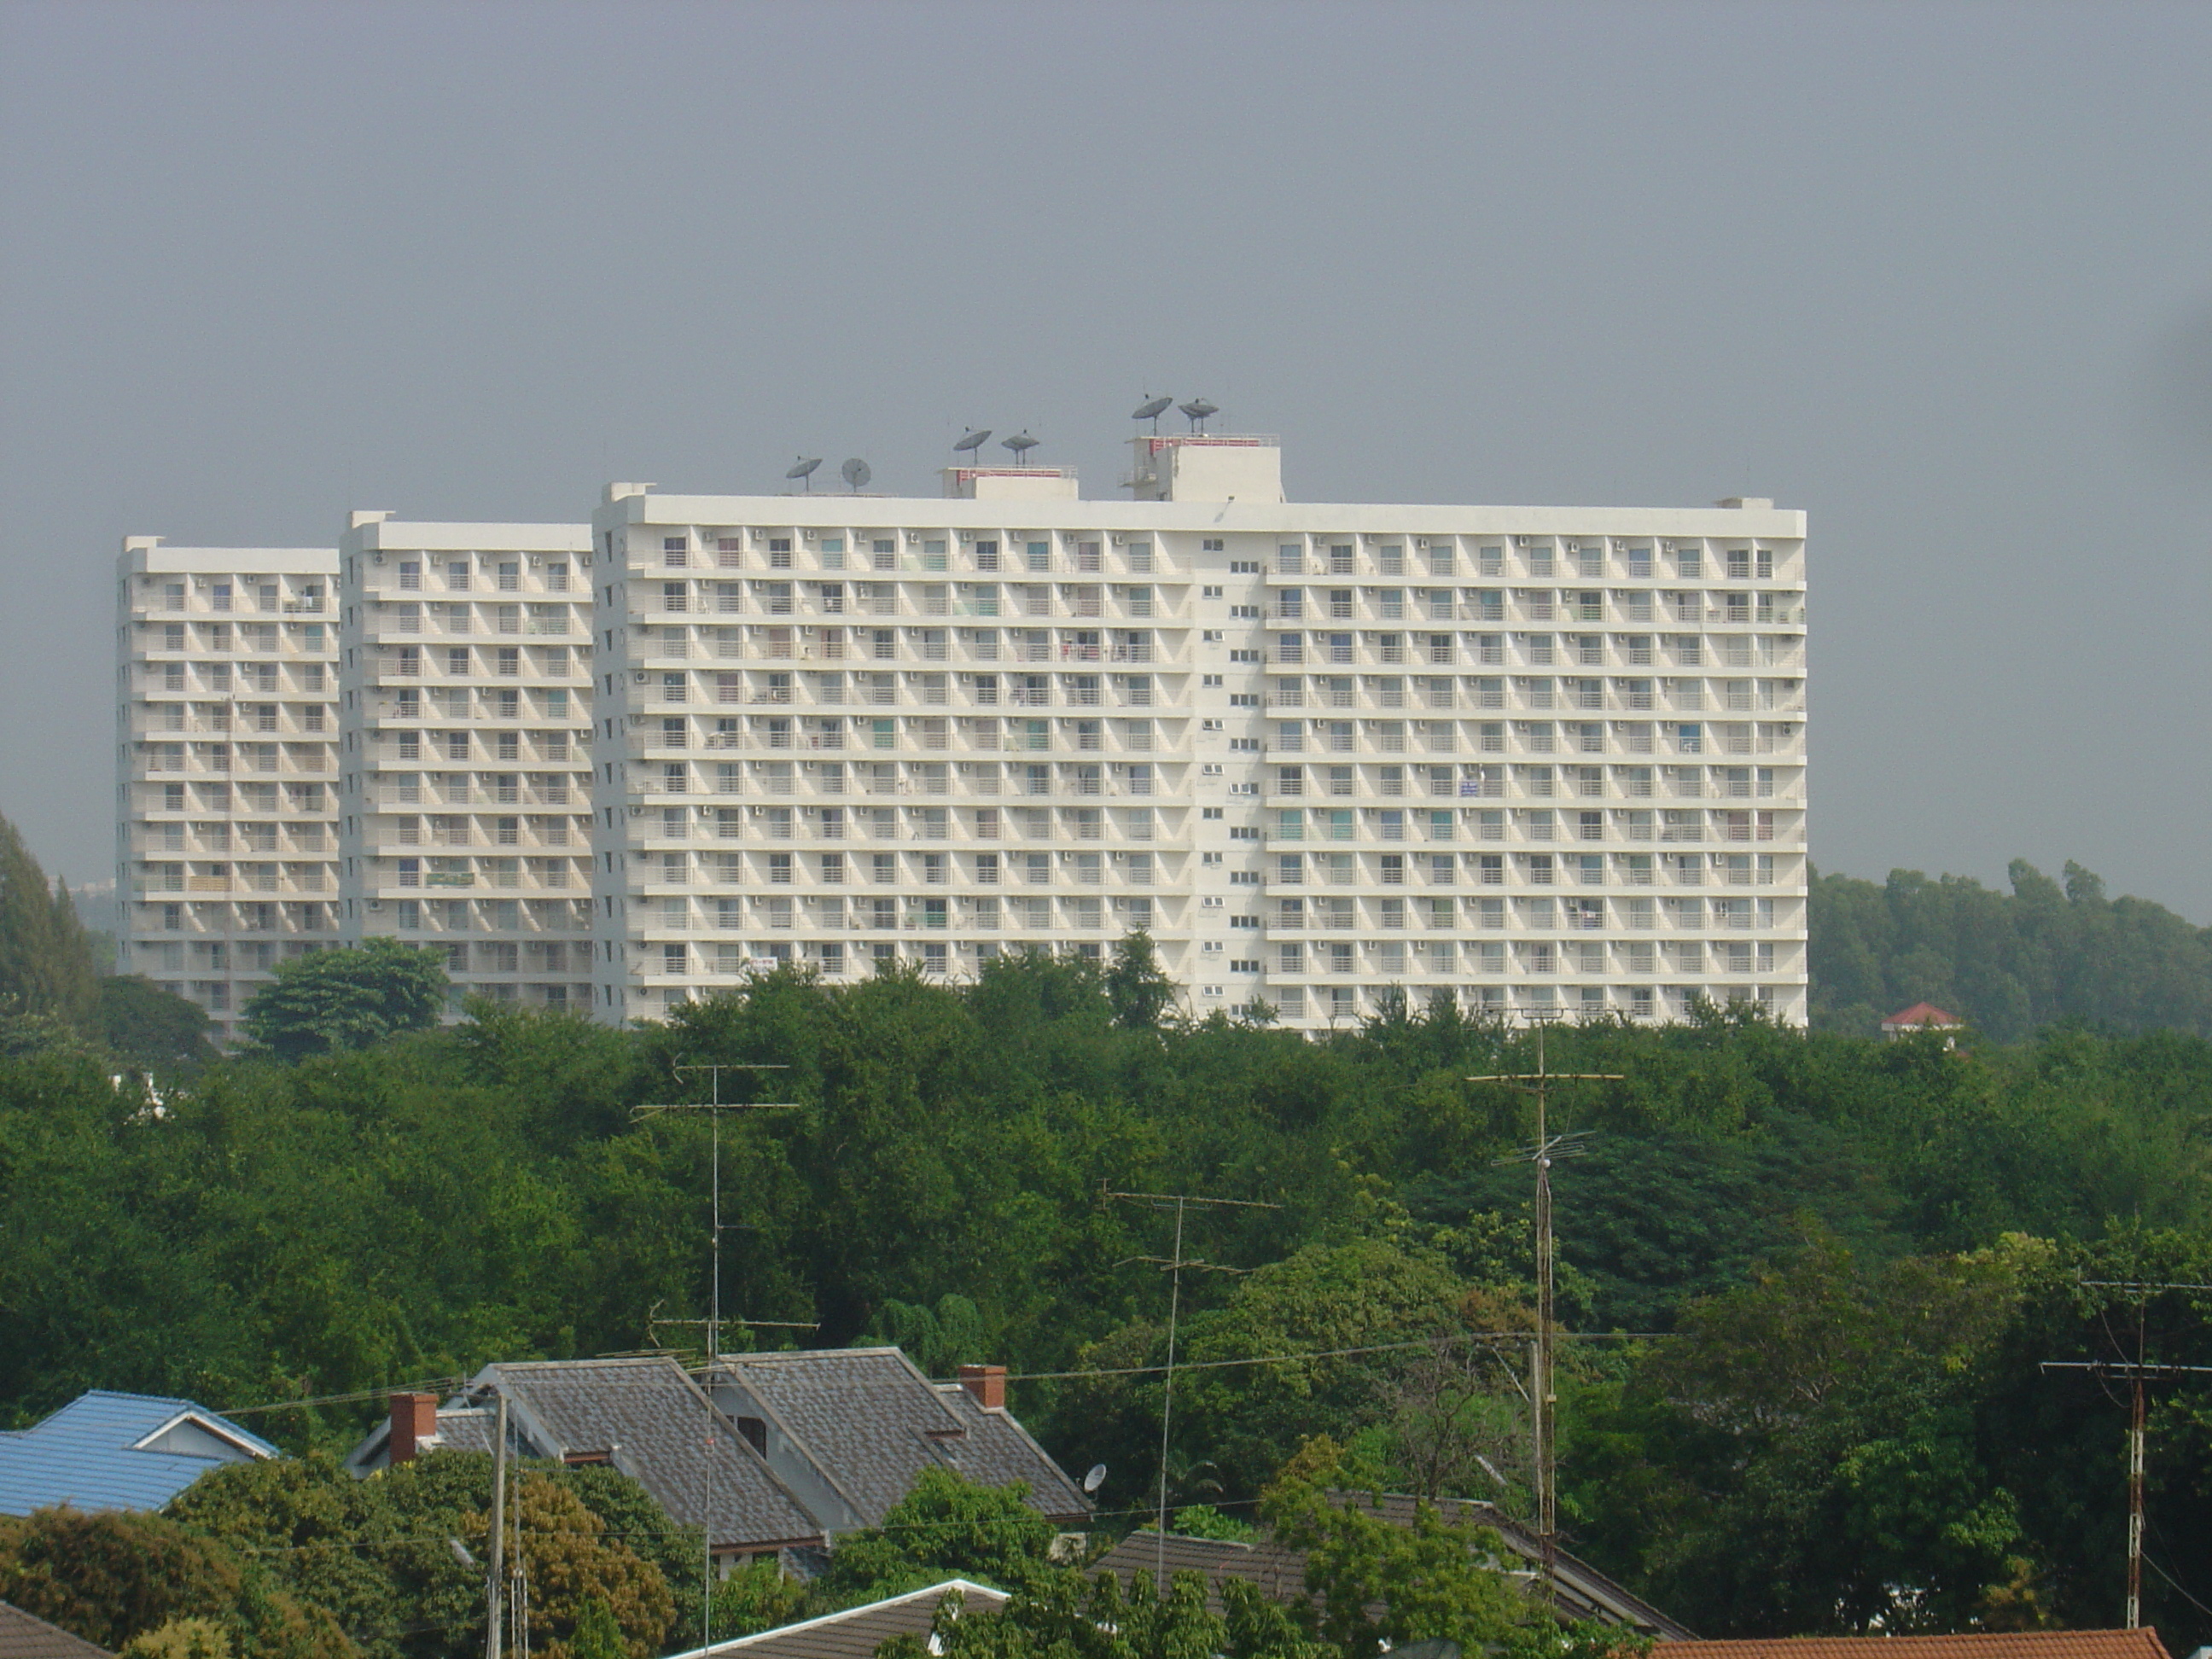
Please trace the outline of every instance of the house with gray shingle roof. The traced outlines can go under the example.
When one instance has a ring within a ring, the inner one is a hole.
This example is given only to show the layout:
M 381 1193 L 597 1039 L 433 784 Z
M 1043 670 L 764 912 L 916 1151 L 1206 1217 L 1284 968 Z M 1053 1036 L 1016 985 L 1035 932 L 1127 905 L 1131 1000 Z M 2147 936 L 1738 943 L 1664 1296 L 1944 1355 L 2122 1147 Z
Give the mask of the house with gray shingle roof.
M 278 1449 L 191 1400 L 93 1390 L 86 1393 L 27 1430 L 0 1432 L 0 1514 L 18 1516 L 65 1504 L 82 1511 L 158 1510 L 209 1470 L 222 1464 L 275 1457 Z
M 9 1603 L 0 1601 L 0 1659 L 114 1659 L 108 1650 L 83 1640 Z
M 1087 1523 L 1091 1507 L 1084 1494 L 1004 1407 L 1004 1367 L 963 1367 L 962 1382 L 934 1383 L 895 1348 L 727 1355 L 696 1374 L 668 1355 L 486 1365 L 462 1393 L 441 1407 L 431 1395 L 394 1395 L 391 1414 L 347 1459 L 358 1476 L 438 1449 L 491 1449 L 497 1400 L 507 1400 L 511 1450 L 518 1455 L 609 1465 L 637 1480 L 679 1524 L 708 1526 L 718 1560 L 771 1554 L 804 1570 L 845 1532 L 876 1526 L 927 1468 L 945 1467 L 985 1485 L 1025 1480 L 1032 1506 L 1063 1527 Z

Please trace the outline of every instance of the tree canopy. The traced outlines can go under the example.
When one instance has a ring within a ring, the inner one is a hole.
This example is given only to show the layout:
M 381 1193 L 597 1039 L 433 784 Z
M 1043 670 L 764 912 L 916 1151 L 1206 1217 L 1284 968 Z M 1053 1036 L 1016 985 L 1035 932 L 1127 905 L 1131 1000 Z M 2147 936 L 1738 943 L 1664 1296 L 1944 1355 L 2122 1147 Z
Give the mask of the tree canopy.
M 1529 1171 L 1506 1159 L 1530 1133 L 1524 1099 L 1466 1079 L 1532 1065 L 1533 1034 L 1407 1005 L 1319 1039 L 1232 1018 L 1127 1020 L 1102 965 L 1016 956 L 960 987 L 896 971 L 830 986 L 786 969 L 635 1030 L 483 1005 L 465 1023 L 302 1057 L 236 1056 L 153 1098 L 78 1050 L 0 1051 L 0 1425 L 21 1426 L 93 1386 L 191 1396 L 216 1407 L 359 1394 L 512 1358 L 584 1357 L 676 1341 L 708 1304 L 710 1143 L 705 1122 L 630 1109 L 672 1096 L 675 1066 L 720 1060 L 788 1069 L 724 1079 L 725 1095 L 797 1103 L 723 1125 L 725 1311 L 810 1325 L 809 1344 L 900 1340 L 938 1375 L 969 1358 L 1007 1363 L 1021 1419 L 1071 1471 L 1106 1464 L 1102 1525 L 1134 1525 L 1157 1505 L 1167 1333 L 1172 1216 L 1101 1191 L 1210 1194 L 1278 1207 L 1191 1212 L 1180 1305 L 1168 1499 L 1250 1525 L 1279 1469 L 1326 1435 L 1353 1484 L 1525 1503 Z M 2079 1374 L 2040 1372 L 2042 1359 L 2106 1356 L 2133 1309 L 2087 1283 L 2212 1281 L 2212 1042 L 2188 1034 L 2048 1029 L 2026 1042 L 1863 1040 L 1706 1008 L 1683 1025 L 1554 1027 L 1547 1063 L 1626 1079 L 1561 1089 L 1553 1120 L 1589 1149 L 1554 1170 L 1561 1267 L 1561 1504 L 1569 1547 L 1708 1635 L 2111 1620 L 2124 1545 L 2124 1414 Z M 2212 1634 L 2194 1564 L 2212 1554 L 2212 1407 L 2200 1382 L 2154 1391 L 2150 1469 L 2152 1614 L 2184 1651 Z M 349 1448 L 379 1407 L 338 1399 L 257 1414 L 253 1426 L 300 1452 Z M 2154 1356 L 2212 1365 L 2212 1298 L 2173 1291 L 2143 1310 Z M 267 1501 L 321 1578 L 283 1585 L 331 1607 L 355 1607 L 342 1561 L 306 1549 L 323 1496 Z M 836 1566 L 853 1591 L 945 1568 L 888 1533 Z M 696 1610 L 696 1571 L 574 1484 L 577 1499 Z M 410 1465 L 448 1517 L 393 1537 L 455 1536 L 483 1489 L 437 1488 L 447 1453 Z M 746 1575 L 717 1595 L 731 1620 L 787 1617 L 788 1592 Z M 380 1556 L 433 1601 L 468 1584 L 450 1552 L 419 1559 Z M 1056 1619 L 1094 1591 L 1035 1592 Z M 1174 1586 L 1149 1620 L 1181 1631 Z
M 259 990 L 243 1010 L 243 1024 L 251 1040 L 284 1060 L 368 1047 L 397 1033 L 430 1027 L 445 1005 L 447 980 L 441 953 L 378 935 L 354 948 L 313 952 L 276 963 L 273 980 Z
M 1924 1000 L 1970 1020 L 1981 1031 L 2002 1042 L 2023 1041 L 2040 1027 L 2069 1020 L 2124 1031 L 2163 1028 L 2212 1036 L 2212 928 L 2200 928 L 2155 903 L 2132 897 L 2107 898 L 2101 878 L 2069 860 L 2063 887 L 2022 859 L 2009 866 L 2010 895 L 1994 891 L 1969 878 L 1893 870 L 1885 884 L 1816 872 L 1810 886 L 1808 918 L 1813 1022 L 1821 1028 L 1872 1036 L 1881 1017 Z
M 91 945 L 65 887 L 57 881 L 51 886 L 12 823 L 0 817 L 0 1011 L 50 1017 L 88 1033 L 94 1029 L 99 991 Z

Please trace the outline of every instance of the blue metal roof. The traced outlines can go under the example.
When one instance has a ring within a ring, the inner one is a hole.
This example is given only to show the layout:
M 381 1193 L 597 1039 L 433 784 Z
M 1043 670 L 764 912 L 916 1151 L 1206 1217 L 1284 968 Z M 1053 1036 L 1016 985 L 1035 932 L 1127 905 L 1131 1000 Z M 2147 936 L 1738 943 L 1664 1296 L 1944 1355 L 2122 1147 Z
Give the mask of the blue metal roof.
M 277 1456 L 277 1449 L 190 1400 L 94 1391 L 88 1392 L 29 1430 L 0 1432 L 0 1514 L 21 1516 L 39 1508 L 65 1504 L 84 1511 L 157 1510 L 208 1470 L 222 1463 Z

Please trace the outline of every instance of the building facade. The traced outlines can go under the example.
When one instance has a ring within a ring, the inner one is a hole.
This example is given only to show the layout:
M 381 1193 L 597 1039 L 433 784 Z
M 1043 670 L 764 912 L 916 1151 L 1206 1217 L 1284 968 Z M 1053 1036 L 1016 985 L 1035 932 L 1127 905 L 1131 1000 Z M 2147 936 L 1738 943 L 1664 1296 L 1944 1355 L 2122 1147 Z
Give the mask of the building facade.
M 143 975 L 204 1008 L 219 1042 L 234 1039 L 239 1012 L 277 961 L 337 940 L 335 549 L 165 548 L 158 538 L 129 538 L 118 563 L 118 971 Z
M 1806 1018 L 1804 515 L 1750 499 L 1694 511 L 1285 503 L 1273 439 L 1196 434 L 1139 439 L 1131 501 L 1082 501 L 1072 473 L 1042 467 L 949 470 L 944 498 L 655 495 L 647 486 L 611 484 L 597 514 L 596 1011 L 605 1020 L 651 1017 L 776 962 L 800 962 L 834 980 L 887 960 L 965 979 L 998 951 L 1038 946 L 1103 957 L 1123 933 L 1146 929 L 1197 1014 L 1266 1006 L 1308 1030 L 1371 1012 L 1394 994 L 1455 996 L 1475 1013 L 1679 1018 L 1698 998 L 1753 1001 L 1793 1022 Z
M 386 934 L 446 951 L 455 1017 L 471 995 L 558 1008 L 583 1006 L 591 997 L 591 537 L 585 525 L 422 523 L 356 512 L 341 544 L 343 611 L 339 674 L 343 728 L 340 805 L 346 941 Z

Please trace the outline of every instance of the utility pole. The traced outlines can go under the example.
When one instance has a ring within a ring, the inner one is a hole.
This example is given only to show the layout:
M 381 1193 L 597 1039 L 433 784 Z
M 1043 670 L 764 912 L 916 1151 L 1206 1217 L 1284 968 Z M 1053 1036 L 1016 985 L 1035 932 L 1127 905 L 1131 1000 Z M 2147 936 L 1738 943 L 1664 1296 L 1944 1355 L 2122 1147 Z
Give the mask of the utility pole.
M 488 1622 L 486 1659 L 501 1659 L 502 1596 L 504 1586 L 504 1518 L 507 1443 L 507 1402 L 503 1391 L 496 1394 L 494 1459 L 494 1487 L 490 1509 L 490 1538 L 487 1595 Z
M 1156 1594 L 1165 1593 L 1164 1555 L 1167 1528 L 1168 1462 L 1182 1271 L 1186 1267 L 1233 1273 L 1245 1271 L 1182 1256 L 1182 1248 L 1186 1206 L 1210 1208 L 1280 1209 L 1276 1204 L 1189 1195 L 1102 1190 L 1102 1197 L 1143 1203 L 1162 1212 L 1172 1207 L 1175 1217 L 1173 1252 L 1170 1257 L 1141 1256 L 1128 1258 L 1115 1266 L 1141 1262 L 1163 1267 L 1171 1273 L 1171 1301 L 1164 1392 L 1156 1530 Z
M 1534 1168 L 1534 1248 L 1537 1288 L 1537 1328 L 1531 1349 L 1532 1451 L 1544 1595 L 1547 1605 L 1557 1608 L 1556 1394 L 1554 1385 L 1554 1257 L 1550 1170 L 1554 1158 L 1579 1155 L 1581 1133 L 1554 1137 L 1548 1132 L 1548 1090 L 1555 1083 L 1626 1079 L 1624 1074 L 1548 1073 L 1544 1059 L 1545 1024 L 1537 1024 L 1537 1067 L 1533 1073 L 1492 1074 L 1467 1078 L 1465 1081 L 1495 1085 L 1534 1097 L 1536 1139 L 1528 1152 L 1500 1162 L 1531 1162 Z
M 789 1069 L 782 1065 L 758 1063 L 708 1063 L 672 1067 L 678 1076 L 703 1071 L 710 1075 L 710 1102 L 641 1104 L 633 1109 L 633 1118 L 669 1114 L 700 1112 L 708 1115 L 711 1126 L 710 1307 L 706 1324 L 707 1348 L 702 1395 L 708 1405 L 706 1501 L 702 1516 L 703 1552 L 702 1627 L 702 1647 L 712 1645 L 712 1598 L 714 1584 L 714 1468 L 720 1444 L 718 1413 L 712 1400 L 712 1377 L 720 1353 L 722 1222 L 720 1204 L 720 1123 L 724 1112 L 800 1110 L 797 1103 L 721 1103 L 719 1080 L 724 1070 L 753 1072 Z
M 2176 1379 L 2192 1374 L 2212 1375 L 2212 1367 L 2148 1364 L 2147 1359 L 2147 1304 L 2151 1293 L 2158 1291 L 2212 1291 L 2212 1284 L 2084 1281 L 2082 1287 L 2136 1292 L 2137 1320 L 2136 1352 L 2134 1361 L 2046 1361 L 2040 1370 L 2080 1370 L 2101 1378 L 2127 1381 L 2130 1386 L 2130 1419 L 2128 1462 L 2129 1510 L 2124 1628 L 2141 1628 L 2141 1585 L 2145 1515 L 2145 1382 Z

